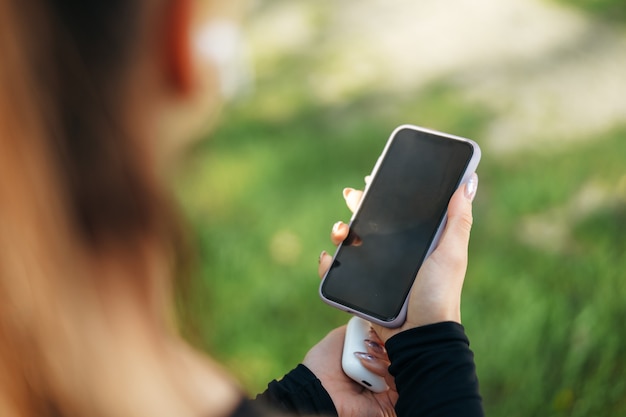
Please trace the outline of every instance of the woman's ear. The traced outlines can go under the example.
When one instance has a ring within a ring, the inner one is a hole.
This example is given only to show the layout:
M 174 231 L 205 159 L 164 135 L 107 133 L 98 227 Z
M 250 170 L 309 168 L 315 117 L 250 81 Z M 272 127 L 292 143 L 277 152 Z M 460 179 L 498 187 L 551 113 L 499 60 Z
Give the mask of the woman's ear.
M 163 21 L 162 27 L 164 31 L 165 48 L 164 53 L 165 74 L 166 80 L 177 94 L 188 96 L 194 91 L 196 82 L 195 77 L 194 57 L 191 31 L 193 7 L 193 0 L 168 0 L 167 5 L 164 10 Z

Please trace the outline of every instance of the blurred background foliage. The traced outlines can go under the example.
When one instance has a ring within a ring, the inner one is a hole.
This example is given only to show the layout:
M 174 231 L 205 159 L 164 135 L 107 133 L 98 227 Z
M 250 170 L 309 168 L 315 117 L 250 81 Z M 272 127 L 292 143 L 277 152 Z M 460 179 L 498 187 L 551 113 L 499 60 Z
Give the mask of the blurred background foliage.
M 622 0 L 531 1 L 443 0 L 386 2 L 379 0 L 336 2 L 325 0 L 313 2 L 262 0 L 242 5 L 241 29 L 244 36 L 249 78 L 225 105 L 215 129 L 189 149 L 174 183 L 197 250 L 197 269 L 179 304 L 189 338 L 225 363 L 252 395 L 263 390 L 271 379 L 278 378 L 300 362 L 309 347 L 349 317 L 323 304 L 318 297 L 317 257 L 322 249 L 333 251 L 328 237 L 333 222 L 350 218 L 340 195 L 344 186 L 361 187 L 391 131 L 399 124 L 412 123 L 472 138 L 483 147 L 469 265 L 463 300 L 463 319 L 474 350 L 487 416 L 592 416 L 626 415 L 626 287 L 623 283 L 626 247 L 626 60 L 625 4 Z
M 618 0 L 558 0 L 563 4 L 582 9 L 584 11 L 605 19 L 619 23 L 623 23 L 626 18 L 626 4 Z

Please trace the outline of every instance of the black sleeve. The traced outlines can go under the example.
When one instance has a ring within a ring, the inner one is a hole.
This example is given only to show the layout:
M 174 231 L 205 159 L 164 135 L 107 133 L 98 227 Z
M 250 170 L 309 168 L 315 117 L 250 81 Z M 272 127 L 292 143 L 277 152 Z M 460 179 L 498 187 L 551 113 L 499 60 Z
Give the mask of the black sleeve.
M 279 381 L 275 380 L 269 383 L 267 390 L 263 393 L 258 395 L 254 401 L 256 403 L 296 415 L 314 415 L 337 416 L 337 411 L 329 395 L 317 377 L 305 366 L 301 364 L 286 375 Z
M 464 332 L 464 327 L 457 323 L 445 322 L 416 328 L 398 334 L 387 340 L 386 347 L 391 361 L 390 372 L 394 377 L 400 398 L 395 406 L 398 417 L 409 416 L 454 416 L 475 417 L 484 415 L 476 373 L 473 354 L 469 347 L 469 341 Z

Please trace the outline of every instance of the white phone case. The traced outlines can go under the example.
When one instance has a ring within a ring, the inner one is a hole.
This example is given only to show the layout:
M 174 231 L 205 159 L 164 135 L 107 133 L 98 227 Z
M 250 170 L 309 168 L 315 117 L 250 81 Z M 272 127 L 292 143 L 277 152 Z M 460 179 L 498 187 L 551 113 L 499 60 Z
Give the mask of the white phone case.
M 346 331 L 342 356 L 342 367 L 345 373 L 356 382 L 368 389 L 377 393 L 383 392 L 389 389 L 389 388 L 384 378 L 366 369 L 354 354 L 356 352 L 367 352 L 367 348 L 364 341 L 369 338 L 369 332 L 371 327 L 370 322 L 355 316 L 349 320 Z

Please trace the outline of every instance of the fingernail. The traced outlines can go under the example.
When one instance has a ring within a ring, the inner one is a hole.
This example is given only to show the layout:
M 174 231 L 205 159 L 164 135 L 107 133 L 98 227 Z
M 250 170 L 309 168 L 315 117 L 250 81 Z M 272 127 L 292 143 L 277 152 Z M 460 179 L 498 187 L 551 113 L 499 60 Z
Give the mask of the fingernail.
M 343 195 L 344 199 L 348 197 L 349 194 L 353 191 L 355 190 L 352 188 L 344 188 L 343 191 Z
M 338 232 L 340 225 L 341 227 L 342 222 L 340 221 L 339 221 L 335 223 L 332 228 L 332 232 L 334 233 Z
M 327 252 L 324 249 L 319 256 L 318 260 L 318 264 L 321 263 L 322 260 L 324 256 L 325 256 Z
M 473 201 L 474 197 L 475 197 L 478 185 L 478 177 L 476 173 L 473 173 L 469 179 L 468 180 L 465 186 L 465 197 L 471 201 Z
M 366 346 L 367 346 L 374 351 L 382 354 L 386 354 L 386 350 L 383 346 L 376 342 L 368 339 L 366 339 L 365 342 Z
M 363 360 L 370 362 L 374 362 L 376 359 L 376 357 L 367 353 L 361 352 L 354 352 L 354 354 L 358 359 Z

